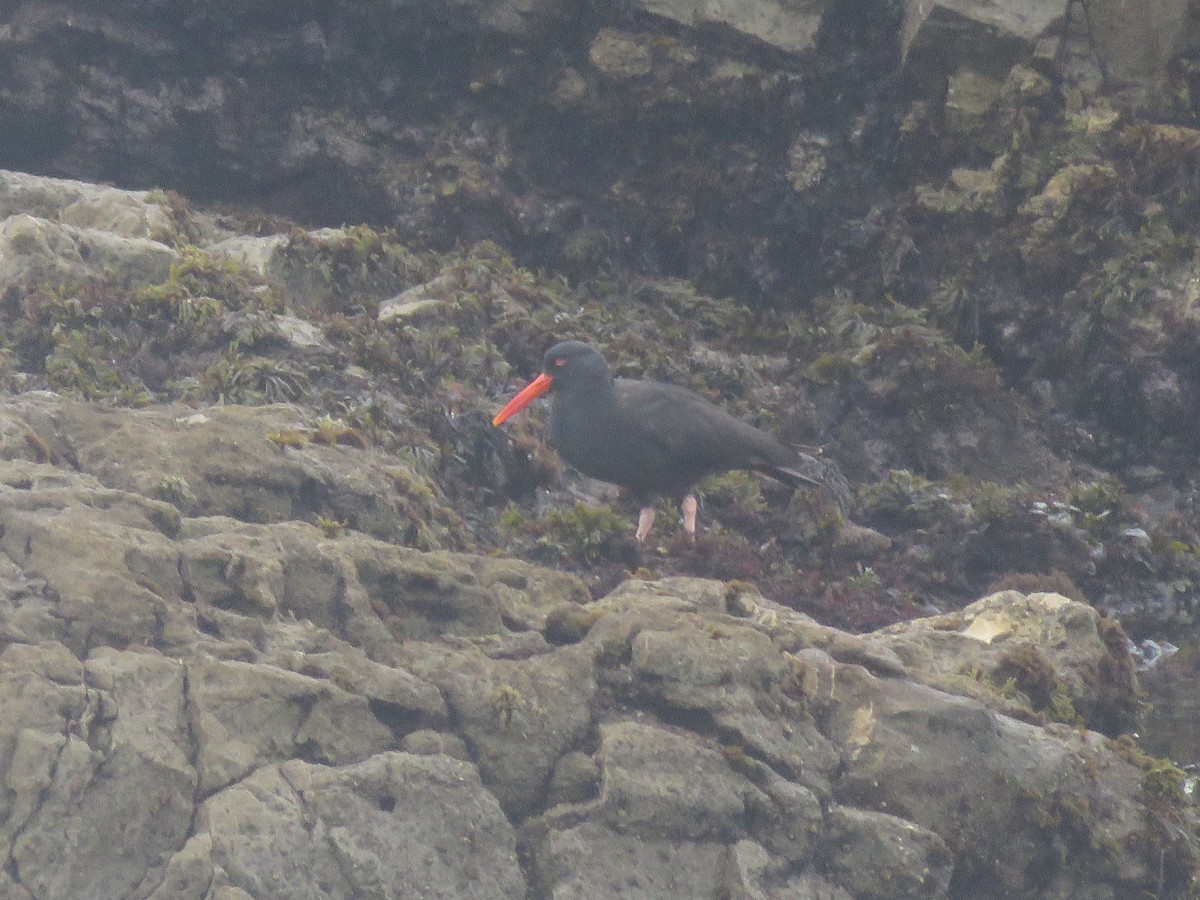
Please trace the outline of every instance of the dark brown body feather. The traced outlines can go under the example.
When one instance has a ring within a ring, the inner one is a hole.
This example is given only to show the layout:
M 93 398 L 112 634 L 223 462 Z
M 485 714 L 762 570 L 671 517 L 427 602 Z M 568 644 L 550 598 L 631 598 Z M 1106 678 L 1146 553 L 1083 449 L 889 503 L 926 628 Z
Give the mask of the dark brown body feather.
M 803 471 L 804 463 L 802 456 L 753 426 L 739 420 L 690 390 L 669 384 L 611 378 L 602 358 L 592 350 L 595 359 L 571 358 L 566 366 L 545 370 L 555 375 L 553 408 L 550 424 L 550 441 L 566 461 L 590 477 L 627 487 L 642 500 L 659 495 L 683 497 L 699 479 L 714 473 L 738 469 L 757 470 L 792 486 L 817 482 Z

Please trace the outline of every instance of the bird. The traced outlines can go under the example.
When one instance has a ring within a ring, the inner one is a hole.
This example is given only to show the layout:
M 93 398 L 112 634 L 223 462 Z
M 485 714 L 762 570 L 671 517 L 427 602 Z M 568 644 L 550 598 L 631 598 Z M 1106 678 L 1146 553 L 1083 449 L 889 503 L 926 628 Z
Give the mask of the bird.
M 655 520 L 654 497 L 668 496 L 679 501 L 685 533 L 695 540 L 698 503 L 692 487 L 704 476 L 731 470 L 757 470 L 794 488 L 822 483 L 808 473 L 823 471 L 824 463 L 790 448 L 763 431 L 735 417 L 689 389 L 666 383 L 615 378 L 602 354 L 585 342 L 573 340 L 555 344 L 545 352 L 541 373 L 512 398 L 491 420 L 496 428 L 547 392 L 553 392 L 548 441 L 563 459 L 587 476 L 626 488 L 641 505 L 635 537 L 641 545 L 650 535 Z

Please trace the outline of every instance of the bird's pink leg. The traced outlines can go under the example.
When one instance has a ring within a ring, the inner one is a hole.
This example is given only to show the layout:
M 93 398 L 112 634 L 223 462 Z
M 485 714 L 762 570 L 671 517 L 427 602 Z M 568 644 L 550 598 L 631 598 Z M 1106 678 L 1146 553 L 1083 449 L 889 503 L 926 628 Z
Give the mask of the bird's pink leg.
M 638 526 L 635 535 L 638 542 L 643 543 L 649 535 L 655 520 L 655 508 L 651 505 L 646 505 L 640 511 L 638 521 Z
M 684 528 L 690 539 L 694 541 L 695 539 L 698 505 L 698 501 L 694 495 L 688 494 L 681 502 L 681 508 Z

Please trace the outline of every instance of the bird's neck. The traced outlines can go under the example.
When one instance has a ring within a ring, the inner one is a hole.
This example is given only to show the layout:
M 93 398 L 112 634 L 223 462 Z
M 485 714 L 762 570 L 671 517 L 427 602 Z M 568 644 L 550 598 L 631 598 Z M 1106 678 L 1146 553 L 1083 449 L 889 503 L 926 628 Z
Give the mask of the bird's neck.
M 572 385 L 569 390 L 556 392 L 552 416 L 552 425 L 555 432 L 572 431 L 576 433 L 589 432 L 597 428 L 603 429 L 615 410 L 617 403 L 616 386 L 613 377 L 607 372 L 602 376 Z
M 573 382 L 566 389 L 556 392 L 556 396 L 561 397 L 564 402 L 587 405 L 600 406 L 616 402 L 615 379 L 608 370 L 596 373 L 588 373 L 588 377 Z

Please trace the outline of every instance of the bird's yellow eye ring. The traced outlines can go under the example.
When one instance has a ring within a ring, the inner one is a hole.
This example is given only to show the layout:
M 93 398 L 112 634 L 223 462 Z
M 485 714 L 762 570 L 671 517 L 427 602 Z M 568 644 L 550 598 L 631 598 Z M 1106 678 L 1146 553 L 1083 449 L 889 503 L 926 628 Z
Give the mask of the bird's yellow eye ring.
M 556 358 L 554 362 L 555 367 L 560 367 L 564 366 L 568 361 L 564 358 Z

